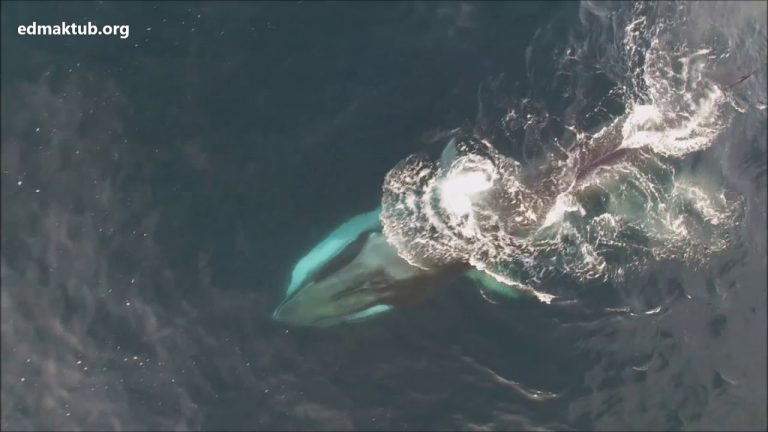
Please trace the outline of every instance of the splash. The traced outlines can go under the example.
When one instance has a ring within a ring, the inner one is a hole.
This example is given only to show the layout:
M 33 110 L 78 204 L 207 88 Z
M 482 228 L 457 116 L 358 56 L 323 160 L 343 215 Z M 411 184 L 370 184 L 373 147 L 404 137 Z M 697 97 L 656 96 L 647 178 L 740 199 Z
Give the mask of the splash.
M 582 12 L 584 16 L 611 22 L 617 46 L 604 60 L 603 73 L 613 76 L 614 86 L 600 105 L 591 108 L 590 114 L 610 112 L 606 105 L 619 99 L 623 108 L 596 128 L 574 121 L 563 126 L 567 133 L 556 139 L 551 151 L 544 153 L 541 166 L 529 167 L 501 153 L 490 139 L 477 132 L 456 132 L 438 161 L 414 154 L 390 170 L 384 182 L 381 219 L 384 233 L 406 261 L 425 270 L 456 262 L 465 262 L 511 288 L 532 293 L 546 303 L 558 295 L 544 290 L 542 282 L 551 277 L 566 277 L 579 281 L 620 281 L 659 260 L 676 261 L 695 266 L 731 245 L 731 231 L 740 222 L 745 202 L 710 173 L 690 169 L 690 157 L 711 147 L 739 109 L 734 110 L 734 93 L 711 77 L 711 71 L 721 69 L 730 47 L 718 43 L 718 34 L 707 34 L 690 18 L 695 15 L 688 4 L 659 5 L 637 4 L 624 9 Z M 573 38 L 558 72 L 571 75 L 593 56 L 592 43 Z M 558 117 L 546 112 L 538 118 L 528 113 L 523 128 L 532 128 Z M 575 100 L 564 110 L 565 120 L 587 107 L 584 100 Z M 568 94 L 580 94 L 585 80 L 575 80 Z M 510 108 L 500 123 L 519 117 L 514 108 Z M 583 8 L 599 8 L 598 4 L 584 3 Z

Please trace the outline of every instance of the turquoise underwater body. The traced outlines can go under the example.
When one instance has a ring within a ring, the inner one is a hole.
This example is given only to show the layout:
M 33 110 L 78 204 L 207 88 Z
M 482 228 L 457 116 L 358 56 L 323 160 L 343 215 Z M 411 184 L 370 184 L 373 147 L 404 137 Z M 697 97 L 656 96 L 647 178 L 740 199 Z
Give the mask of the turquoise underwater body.
M 307 280 L 316 270 L 326 264 L 355 240 L 363 232 L 381 229 L 380 215 L 381 206 L 371 211 L 354 216 L 336 228 L 297 262 L 291 274 L 290 281 L 285 293 L 285 299 L 290 298 Z M 390 305 L 380 304 L 346 316 L 343 321 L 355 321 L 386 312 L 394 308 Z M 272 316 L 276 317 L 279 307 Z
M 351 263 L 363 252 L 372 232 L 382 239 L 380 232 L 382 228 L 380 218 L 382 207 L 354 216 L 343 223 L 332 231 L 299 260 L 293 268 L 283 301 L 272 314 L 274 319 L 296 324 L 295 318 L 285 317 L 291 313 L 285 310 L 286 305 L 306 290 L 318 292 L 323 289 L 317 283 L 317 274 L 323 274 L 321 284 L 334 275 L 349 274 L 356 270 L 350 270 L 349 264 L 339 265 L 339 261 Z M 395 289 L 404 294 L 427 292 L 434 281 L 429 275 L 438 275 L 445 272 L 439 269 L 430 271 L 415 267 L 398 257 L 394 246 L 383 246 L 390 251 L 385 255 L 371 257 L 377 264 L 365 268 L 358 279 L 362 283 L 354 292 L 370 291 L 370 295 L 377 296 L 377 291 L 386 286 L 392 287 L 404 281 L 420 281 Z M 480 270 L 471 268 L 460 273 L 485 288 L 508 297 L 515 298 L 519 293 L 510 287 L 495 280 Z M 336 322 L 355 321 L 374 316 L 394 309 L 393 305 L 381 302 L 353 312 L 338 312 L 333 318 Z M 337 299 L 338 294 L 305 306 L 319 312 Z M 377 270 L 394 272 L 400 276 L 382 283 Z M 321 325 L 302 321 L 303 325 Z
M 372 211 L 355 216 L 348 220 L 338 227 L 297 262 L 291 274 L 291 280 L 286 292 L 286 297 L 291 295 L 298 287 L 302 285 L 313 271 L 325 264 L 359 236 L 363 232 L 379 228 L 381 224 L 379 218 L 381 207 Z

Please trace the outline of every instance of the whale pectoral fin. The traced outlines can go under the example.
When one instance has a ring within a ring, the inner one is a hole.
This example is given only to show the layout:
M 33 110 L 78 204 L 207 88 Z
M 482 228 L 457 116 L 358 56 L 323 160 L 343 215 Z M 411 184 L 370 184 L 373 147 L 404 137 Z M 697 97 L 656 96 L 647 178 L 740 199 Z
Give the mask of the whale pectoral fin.
M 484 272 L 473 268 L 465 272 L 464 276 L 477 283 L 478 283 L 483 287 L 495 293 L 511 299 L 515 299 L 519 298 L 521 294 L 519 290 L 509 285 L 503 283 L 495 279 L 491 276 Z

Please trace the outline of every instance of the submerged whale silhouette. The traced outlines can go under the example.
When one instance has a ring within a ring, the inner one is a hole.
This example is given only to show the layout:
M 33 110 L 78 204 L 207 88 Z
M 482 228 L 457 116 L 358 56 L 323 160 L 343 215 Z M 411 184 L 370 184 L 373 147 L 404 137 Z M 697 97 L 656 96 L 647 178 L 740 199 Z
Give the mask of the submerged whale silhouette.
M 461 262 L 451 263 L 426 270 L 411 264 L 399 255 L 397 250 L 384 236 L 380 219 L 381 207 L 372 211 L 358 215 L 348 220 L 331 232 L 296 263 L 283 300 L 274 311 L 272 319 L 292 325 L 323 327 L 366 319 L 391 310 L 396 307 L 415 303 L 424 299 L 457 277 L 464 276 L 478 283 L 484 288 L 508 297 L 516 297 L 521 293 L 514 288 L 498 281 L 487 274 Z M 616 163 L 631 153 L 628 149 L 602 148 L 604 154 L 579 160 L 580 168 L 573 170 L 569 177 L 578 182 L 600 167 Z M 446 167 L 456 156 L 455 140 L 451 140 L 442 152 L 439 163 Z
M 418 302 L 468 268 L 464 264 L 449 265 L 438 269 L 424 270 L 410 264 L 398 255 L 396 249 L 388 243 L 381 232 L 379 218 L 380 208 L 370 212 L 353 217 L 332 232 L 297 263 L 284 299 L 274 312 L 273 319 L 290 324 L 324 327 L 346 321 L 356 321 L 390 310 L 394 307 Z

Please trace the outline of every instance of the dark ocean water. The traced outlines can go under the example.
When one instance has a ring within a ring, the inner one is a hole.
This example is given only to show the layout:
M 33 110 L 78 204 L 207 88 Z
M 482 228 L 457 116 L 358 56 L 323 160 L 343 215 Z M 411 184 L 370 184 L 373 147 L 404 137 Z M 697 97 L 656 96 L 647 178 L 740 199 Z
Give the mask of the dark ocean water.
M 701 270 L 662 264 L 638 279 L 633 297 L 644 311 L 664 302 L 664 309 L 650 314 L 597 314 L 587 308 L 544 304 L 532 299 L 492 303 L 466 282 L 456 282 L 424 303 L 357 324 L 321 329 L 287 327 L 271 319 L 296 259 L 344 219 L 379 205 L 383 176 L 403 157 L 429 146 L 442 131 L 480 124 L 514 101 L 510 94 L 537 83 L 548 90 L 536 102 L 543 111 L 563 111 L 550 70 L 573 35 L 591 35 L 580 19 L 586 5 L 575 2 L 411 3 L 132 3 L 2 3 L 2 422 L 3 430 L 294 429 L 766 429 L 766 108 L 737 113 L 727 133 L 691 163 L 725 172 L 730 187 L 746 198 L 747 210 L 734 247 Z M 131 25 L 128 39 L 110 36 L 20 37 L 15 28 L 35 21 Z M 583 99 L 601 100 L 613 85 L 608 77 L 591 80 Z M 749 88 L 765 101 L 765 70 L 759 64 Z M 765 40 L 750 54 L 765 63 Z M 513 155 L 527 152 L 510 141 L 502 150 Z M 613 304 L 610 289 L 603 289 L 597 303 Z M 592 127 L 606 118 L 588 118 L 581 126 Z

